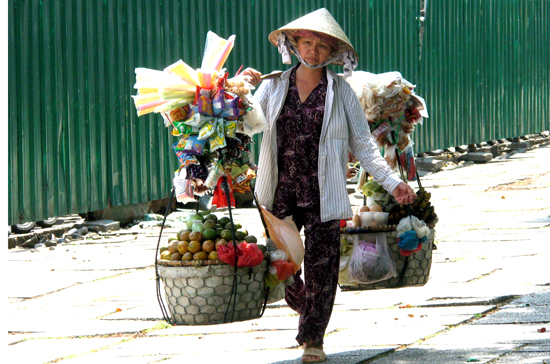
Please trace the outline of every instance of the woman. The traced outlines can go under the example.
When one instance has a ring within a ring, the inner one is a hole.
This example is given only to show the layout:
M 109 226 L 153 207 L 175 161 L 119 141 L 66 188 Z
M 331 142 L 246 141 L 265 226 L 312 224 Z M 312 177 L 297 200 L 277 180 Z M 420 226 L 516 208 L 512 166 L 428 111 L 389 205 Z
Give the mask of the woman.
M 254 95 L 266 115 L 268 127 L 263 133 L 255 191 L 259 202 L 280 218 L 291 216 L 300 231 L 303 226 L 305 238 L 304 281 L 299 270 L 295 276 L 295 284 L 286 287 L 286 300 L 289 306 L 300 314 L 297 342 L 305 348 L 302 362 L 319 362 L 327 359 L 323 349 L 323 338 L 333 307 L 338 284 L 340 243 L 339 234 L 339 220 L 353 217 L 346 186 L 348 150 L 359 160 L 362 166 L 402 204 L 412 203 L 416 197 L 414 191 L 394 174 L 382 157 L 370 133 L 365 115 L 355 94 L 347 82 L 325 66 L 329 64 L 344 65 L 344 71 L 349 74 L 356 64 L 357 55 L 346 35 L 326 9 L 320 9 L 294 21 L 270 34 L 268 39 L 279 49 L 285 63 L 290 63 L 290 53 L 294 54 L 300 62 L 277 78 L 263 82 Z M 259 84 L 261 73 L 249 68 L 243 72 L 253 85 Z

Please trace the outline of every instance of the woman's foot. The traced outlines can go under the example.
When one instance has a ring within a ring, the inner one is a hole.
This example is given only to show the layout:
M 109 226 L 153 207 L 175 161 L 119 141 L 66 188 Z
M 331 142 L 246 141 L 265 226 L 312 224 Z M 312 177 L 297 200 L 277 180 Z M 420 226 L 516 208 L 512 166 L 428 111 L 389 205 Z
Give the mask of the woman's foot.
M 326 360 L 326 355 L 323 350 L 323 345 L 317 345 L 312 342 L 305 342 L 303 348 L 304 346 L 304 353 L 302 356 L 302 363 L 312 363 L 321 362 Z

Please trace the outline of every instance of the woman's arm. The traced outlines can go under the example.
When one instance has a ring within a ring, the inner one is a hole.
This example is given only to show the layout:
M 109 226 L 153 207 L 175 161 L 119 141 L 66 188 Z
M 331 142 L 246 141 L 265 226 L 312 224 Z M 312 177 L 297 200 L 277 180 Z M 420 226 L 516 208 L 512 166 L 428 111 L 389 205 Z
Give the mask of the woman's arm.
M 348 119 L 349 135 L 349 146 L 352 153 L 358 159 L 365 170 L 389 192 L 393 195 L 400 204 L 408 204 L 413 202 L 416 198 L 416 194 L 408 184 L 400 180 L 391 169 L 382 155 L 372 136 L 363 110 L 357 97 L 347 82 L 341 79 L 343 102 L 345 113 Z

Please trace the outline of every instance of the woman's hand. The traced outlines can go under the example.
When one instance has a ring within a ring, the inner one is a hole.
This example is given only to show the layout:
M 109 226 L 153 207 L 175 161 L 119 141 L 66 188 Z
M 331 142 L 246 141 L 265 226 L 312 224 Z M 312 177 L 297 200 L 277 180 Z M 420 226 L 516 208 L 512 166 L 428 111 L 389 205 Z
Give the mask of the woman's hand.
M 243 76 L 245 80 L 251 84 L 253 86 L 255 86 L 261 82 L 260 76 L 261 78 L 262 74 L 262 73 L 252 68 L 249 67 L 240 73 L 240 76 Z
M 405 205 L 413 203 L 417 196 L 413 189 L 407 184 L 403 182 L 401 182 L 395 189 L 392 194 L 399 204 Z

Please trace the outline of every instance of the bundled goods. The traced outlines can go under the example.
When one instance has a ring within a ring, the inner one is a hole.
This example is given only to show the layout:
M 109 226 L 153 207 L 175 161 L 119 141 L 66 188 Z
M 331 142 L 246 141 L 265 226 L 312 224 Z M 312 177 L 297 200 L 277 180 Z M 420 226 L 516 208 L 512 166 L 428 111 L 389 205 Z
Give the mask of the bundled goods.
M 417 199 L 410 205 L 409 209 L 411 215 L 423 221 L 427 224 L 434 225 L 438 222 L 438 217 L 433 206 L 430 201 L 431 193 L 426 191 L 422 186 L 417 192 Z M 396 204 L 391 208 L 388 220 L 390 224 L 397 224 L 402 219 L 408 215 L 408 211 L 406 206 Z
M 226 174 L 226 166 L 237 164 L 240 168 L 250 165 L 250 146 L 253 142 L 251 136 L 264 130 L 266 123 L 261 107 L 255 104 L 249 91 L 254 88 L 239 75 L 229 79 L 229 73 L 222 67 L 233 47 L 235 39 L 234 35 L 226 40 L 208 31 L 201 68 L 195 69 L 180 60 L 161 71 L 144 68 L 136 68 L 136 82 L 134 86 L 138 93 L 133 98 L 139 116 L 151 113 L 160 113 L 166 127 L 172 127 L 172 135 L 177 138 L 172 147 L 178 159 L 180 166 L 173 183 L 177 187 L 177 199 L 180 203 L 192 200 L 219 186 L 218 180 Z
M 345 79 L 351 86 L 358 98 L 368 121 L 371 133 L 386 160 L 392 169 L 397 169 L 397 157 L 403 154 L 414 155 L 412 150 L 413 144 L 410 136 L 414 130 L 415 125 L 422 123 L 423 119 L 428 117 L 424 100 L 414 92 L 415 86 L 402 77 L 399 72 L 389 72 L 377 74 L 361 71 L 356 71 L 350 76 Z M 409 171 L 415 169 L 409 165 L 414 164 L 414 158 L 406 160 Z M 409 180 L 414 180 L 414 174 L 407 173 Z
M 259 244 L 257 239 L 254 235 L 250 235 L 247 230 L 243 229 L 241 223 L 232 223 L 226 215 L 218 218 L 216 214 L 208 212 L 205 216 L 196 212 L 191 212 L 186 219 L 186 228 L 179 231 L 176 236 L 168 238 L 167 245 L 160 248 L 160 259 L 174 261 L 190 262 L 199 265 L 208 261 L 218 264 L 222 262 L 233 265 L 235 261 L 235 252 L 233 240 L 237 246 L 237 267 L 253 267 L 259 265 L 264 259 L 264 254 L 267 250 L 265 245 Z

